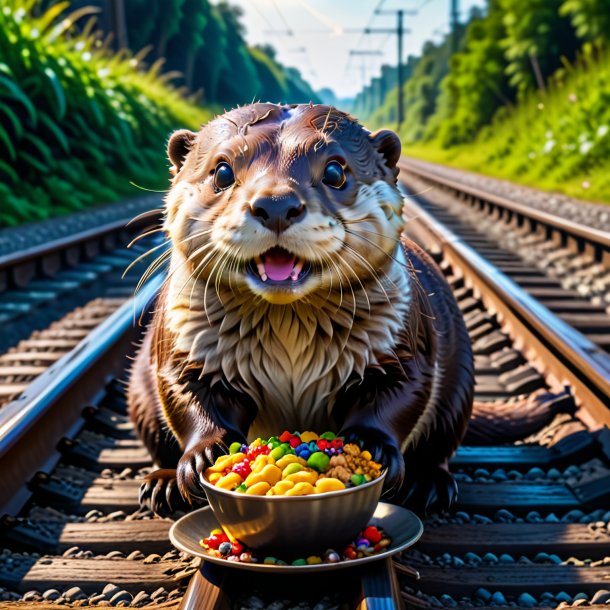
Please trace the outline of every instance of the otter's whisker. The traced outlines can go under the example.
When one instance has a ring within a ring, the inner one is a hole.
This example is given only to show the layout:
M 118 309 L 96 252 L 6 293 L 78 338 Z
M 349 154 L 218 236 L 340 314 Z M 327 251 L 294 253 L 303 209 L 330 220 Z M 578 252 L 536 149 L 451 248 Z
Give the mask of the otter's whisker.
M 206 253 L 199 262 L 195 265 L 193 270 L 189 277 L 185 281 L 179 291 L 178 295 L 182 294 L 182 292 L 186 287 L 194 276 L 199 272 L 200 266 L 206 262 L 214 253 L 214 249 L 210 250 L 212 251 Z M 209 244 L 206 244 L 194 252 L 193 251 L 192 257 L 198 256 L 202 253 L 208 248 L 213 247 Z M 192 286 L 190 295 L 189 300 L 189 308 L 192 302 L 192 296 L 194 287 L 196 283 L 196 279 Z M 193 262 L 191 256 L 184 262 Z M 201 270 L 202 273 L 205 268 L 205 265 Z
M 152 229 L 141 234 L 140 234 L 134 238 L 127 244 L 127 248 L 130 248 L 136 243 L 142 239 L 155 233 L 162 232 L 164 231 L 164 225 L 158 225 Z
M 371 307 L 370 302 L 367 291 L 363 284 L 358 275 L 353 268 L 345 258 L 339 252 L 339 256 L 343 262 L 352 272 L 352 273 L 356 278 L 361 287 L 367 302 L 369 319 L 371 315 Z M 353 317 L 355 320 L 356 304 L 356 299 L 352 283 L 348 281 L 352 294 L 354 302 Z M 344 244 L 345 246 L 349 248 L 349 244 Z
M 386 252 L 377 244 L 371 240 L 362 235 L 357 232 L 351 231 L 346 228 L 344 230 L 348 233 L 364 240 L 384 254 L 387 257 L 395 262 L 399 265 L 411 272 L 412 270 L 405 264 Z
M 352 247 L 348 244 L 344 244 L 350 251 L 362 261 L 372 274 L 374 279 L 379 286 L 383 293 L 389 305 L 394 309 L 394 306 L 390 300 L 386 290 L 381 282 L 379 277 L 376 271 L 366 259 L 358 252 Z M 363 288 L 368 301 L 368 295 L 363 286 Z M 353 269 L 352 270 L 358 279 L 360 281 L 358 276 Z M 369 314 L 370 312 L 370 302 L 369 304 Z M 384 271 L 384 275 L 388 276 Z
M 171 249 L 166 250 L 153 261 L 144 272 L 141 277 L 137 285 L 134 293 L 137 294 L 143 285 L 151 276 L 171 255 Z
M 127 266 L 122 275 L 122 278 L 124 278 L 131 268 L 144 258 L 145 258 L 160 248 L 169 244 L 170 240 L 169 239 L 156 246 L 152 247 L 144 253 L 139 256 L 135 259 Z

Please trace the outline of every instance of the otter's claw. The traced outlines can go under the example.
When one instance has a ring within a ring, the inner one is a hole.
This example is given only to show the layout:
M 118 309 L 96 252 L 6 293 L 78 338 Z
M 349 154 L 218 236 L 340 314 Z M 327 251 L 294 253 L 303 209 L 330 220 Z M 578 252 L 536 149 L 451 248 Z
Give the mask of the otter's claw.
M 445 464 L 440 464 L 431 469 L 427 468 L 422 471 L 418 471 L 416 477 L 406 482 L 405 487 L 406 494 L 401 499 L 401 503 L 418 513 L 426 515 L 439 511 L 448 510 L 457 499 L 458 491 L 457 483 Z
M 139 492 L 139 501 L 140 505 L 151 510 L 158 515 L 162 517 L 166 517 L 176 511 L 184 511 L 188 510 L 188 506 L 183 499 L 178 490 L 176 483 L 176 470 L 170 469 L 159 469 L 146 476 Z
M 351 427 L 340 434 L 345 437 L 345 442 L 355 442 L 362 441 L 362 446 L 370 452 L 373 460 L 381 464 L 388 470 L 384 481 L 384 495 L 391 497 L 401 488 L 405 473 L 405 467 L 404 458 L 394 440 L 388 435 L 382 431 L 370 428 L 359 428 Z

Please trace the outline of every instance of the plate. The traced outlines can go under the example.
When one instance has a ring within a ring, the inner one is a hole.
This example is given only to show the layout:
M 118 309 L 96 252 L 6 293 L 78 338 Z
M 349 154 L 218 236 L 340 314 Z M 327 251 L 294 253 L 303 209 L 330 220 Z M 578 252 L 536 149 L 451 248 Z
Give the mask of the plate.
M 356 567 L 368 563 L 381 560 L 392 556 L 403 551 L 414 544 L 423 534 L 423 525 L 420 519 L 412 512 L 402 507 L 383 502 L 379 502 L 369 524 L 383 528 L 392 540 L 390 546 L 380 553 L 352 560 L 342 561 L 335 563 L 298 566 L 235 562 L 207 555 L 199 543 L 202 538 L 207 536 L 211 530 L 220 527 L 210 507 L 201 508 L 182 517 L 172 526 L 169 533 L 170 539 L 176 548 L 189 554 L 203 558 L 206 562 L 214 563 L 225 567 L 258 572 L 279 573 L 305 573 L 326 571 Z

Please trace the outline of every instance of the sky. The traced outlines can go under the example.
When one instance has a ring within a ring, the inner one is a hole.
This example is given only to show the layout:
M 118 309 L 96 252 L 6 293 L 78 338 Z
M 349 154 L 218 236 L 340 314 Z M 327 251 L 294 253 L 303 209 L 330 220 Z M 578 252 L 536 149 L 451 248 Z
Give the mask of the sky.
M 242 21 L 247 31 L 246 38 L 249 45 L 270 44 L 276 48 L 278 60 L 285 65 L 298 67 L 302 74 L 316 90 L 325 87 L 331 88 L 339 98 L 355 96 L 371 78 L 378 75 L 382 63 L 397 64 L 397 36 L 390 34 L 361 35 L 362 28 L 396 28 L 395 8 L 418 12 L 415 16 L 405 15 L 405 28 L 411 30 L 403 38 L 404 56 L 419 53 L 425 40 L 441 41 L 441 33 L 449 30 L 449 0 L 230 0 L 230 4 L 239 6 L 245 11 Z M 465 20 L 471 7 L 484 5 L 484 0 L 459 0 L 460 19 Z M 352 50 L 381 52 L 375 55 L 349 55 Z M 372 15 L 378 5 L 384 11 L 391 11 L 391 14 Z

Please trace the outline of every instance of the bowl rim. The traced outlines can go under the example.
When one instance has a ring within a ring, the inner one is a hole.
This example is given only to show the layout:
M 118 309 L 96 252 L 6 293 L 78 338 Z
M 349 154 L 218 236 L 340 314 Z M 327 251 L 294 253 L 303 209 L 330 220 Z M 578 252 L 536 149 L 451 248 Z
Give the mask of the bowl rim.
M 250 495 L 220 488 L 210 483 L 204 478 L 201 479 L 205 491 L 209 489 L 218 494 L 233 498 L 257 501 L 278 502 L 310 501 L 319 500 L 323 498 L 335 497 L 349 494 L 378 485 L 382 483 L 387 473 L 387 469 L 385 467 L 377 478 L 357 486 L 334 491 L 297 496 L 293 496 L 277 495 L 273 496 L 261 495 Z

